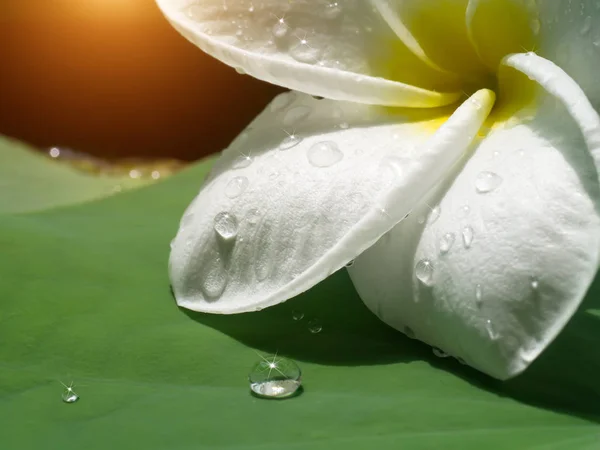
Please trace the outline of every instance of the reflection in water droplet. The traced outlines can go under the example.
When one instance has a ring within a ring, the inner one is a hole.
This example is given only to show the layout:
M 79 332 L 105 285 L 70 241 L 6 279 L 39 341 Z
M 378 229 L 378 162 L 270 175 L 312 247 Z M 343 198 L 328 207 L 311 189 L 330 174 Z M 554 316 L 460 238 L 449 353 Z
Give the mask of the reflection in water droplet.
M 331 141 L 325 141 L 312 145 L 307 152 L 307 157 L 311 165 L 322 168 L 331 166 L 342 160 L 344 155 L 335 142 Z
M 284 125 L 290 127 L 296 125 L 310 116 L 312 110 L 309 106 L 301 105 L 300 106 L 296 106 L 288 110 L 285 114 L 283 120 Z
M 462 237 L 464 248 L 469 249 L 471 246 L 473 241 L 474 235 L 474 231 L 472 227 L 468 226 L 467 226 L 463 228 L 462 233 Z
M 322 330 L 322 325 L 320 321 L 321 320 L 315 319 L 310 320 L 308 323 L 308 328 L 311 333 L 316 334 L 321 332 Z
M 479 307 L 481 307 L 483 298 L 483 289 L 481 285 L 482 284 L 477 284 L 475 290 L 475 297 L 476 305 Z
M 439 243 L 440 253 L 445 254 L 449 252 L 453 246 L 456 239 L 456 234 L 452 232 L 449 232 L 444 234 L 441 238 Z
M 236 217 L 232 214 L 228 212 L 221 212 L 215 216 L 214 221 L 214 228 L 218 235 L 225 240 L 229 240 L 233 239 L 237 236 L 238 228 L 238 223 Z
M 499 335 L 494 328 L 492 323 L 490 319 L 486 319 L 485 323 L 485 327 L 488 335 L 490 339 L 495 340 L 499 339 Z
M 282 141 L 279 146 L 279 150 L 285 151 L 290 149 L 296 146 L 302 142 L 303 138 L 294 134 L 289 134 L 289 135 L 285 137 Z
M 249 223 L 253 225 L 257 224 L 260 220 L 261 219 L 261 215 L 259 210 L 255 208 L 251 208 L 246 214 L 245 216 L 245 220 Z
M 250 156 L 245 155 L 241 154 L 233 161 L 232 166 L 233 169 L 240 169 L 245 168 L 251 165 L 254 159 Z
M 485 171 L 479 174 L 476 179 L 475 186 L 477 192 L 482 194 L 491 192 L 498 188 L 501 184 L 503 180 L 500 176 L 493 172 Z
M 449 357 L 451 355 L 449 355 L 440 349 L 435 347 L 432 347 L 432 351 L 433 353 L 436 357 L 445 358 Z
M 239 176 L 233 178 L 227 185 L 225 188 L 225 195 L 231 199 L 239 197 L 247 188 L 249 184 L 248 178 L 244 176 Z
M 303 319 L 305 315 L 304 314 L 303 312 L 297 310 L 293 310 L 292 313 L 292 317 L 294 321 L 299 321 Z
M 403 329 L 404 334 L 409 338 L 411 339 L 415 339 L 415 333 L 412 329 L 411 327 L 405 326 Z
M 433 275 L 434 269 L 433 265 L 429 259 L 423 259 L 418 262 L 415 268 L 415 275 L 419 281 L 421 281 L 424 285 L 429 286 L 433 283 Z
M 252 368 L 249 374 L 250 389 L 256 395 L 263 398 L 284 398 L 289 397 L 296 393 L 301 384 L 301 371 L 298 365 L 293 361 L 289 359 L 275 355 L 265 357 L 261 356 L 261 360 L 256 363 Z

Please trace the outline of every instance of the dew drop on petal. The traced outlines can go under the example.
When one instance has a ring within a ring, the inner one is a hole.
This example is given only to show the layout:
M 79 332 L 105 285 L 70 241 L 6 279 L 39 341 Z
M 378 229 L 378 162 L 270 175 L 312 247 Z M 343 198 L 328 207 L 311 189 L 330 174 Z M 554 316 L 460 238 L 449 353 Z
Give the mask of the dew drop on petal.
M 493 172 L 485 171 L 479 174 L 476 179 L 475 186 L 477 193 L 483 194 L 491 192 L 498 188 L 501 184 L 503 180 L 500 176 Z
M 305 315 L 302 311 L 294 310 L 292 312 L 292 319 L 295 321 L 299 321 L 303 319 Z
M 353 260 L 349 261 L 345 266 L 347 268 L 351 267 L 353 266 L 355 261 Z
M 440 252 L 441 254 L 445 254 L 449 252 L 453 246 L 455 242 L 456 238 L 456 234 L 452 232 L 448 232 L 443 235 L 440 240 L 439 245 Z
M 69 404 L 77 402 L 79 400 L 79 396 L 73 392 L 72 391 L 64 390 L 66 391 L 62 394 L 62 401 Z
M 298 124 L 309 117 L 312 112 L 312 108 L 304 105 L 299 105 L 301 106 L 296 106 L 288 110 L 285 114 L 283 118 L 283 125 L 290 127 Z
M 435 223 L 439 218 L 441 214 L 441 207 L 438 205 L 434 206 L 436 207 L 431 208 L 431 210 L 428 217 L 428 223 L 431 224 Z
M 342 8 L 340 4 L 340 2 L 330 2 L 325 6 L 324 17 L 328 19 L 334 19 L 338 18 L 341 14 L 342 12 Z
M 290 48 L 289 53 L 293 58 L 299 62 L 303 63 L 312 64 L 317 63 L 321 57 L 322 53 L 321 49 L 312 45 L 305 39 L 301 39 L 297 42 Z
M 463 245 L 465 249 L 469 249 L 471 247 L 474 237 L 474 231 L 472 227 L 470 226 L 465 226 L 462 231 L 462 235 Z
M 273 112 L 278 112 L 283 110 L 289 106 L 296 98 L 296 94 L 292 92 L 286 92 L 277 96 L 271 103 L 269 108 Z
M 316 334 L 321 332 L 322 330 L 322 325 L 320 321 L 320 320 L 315 318 L 315 319 L 310 320 L 308 323 L 308 329 L 312 334 Z
M 486 319 L 485 322 L 485 326 L 488 337 L 492 340 L 496 340 L 499 338 L 499 334 L 496 331 L 490 319 Z
M 311 165 L 322 168 L 331 166 L 342 160 L 344 155 L 335 142 L 331 141 L 324 141 L 315 144 L 308 149 L 307 154 L 307 158 Z
M 238 229 L 238 223 L 236 217 L 232 214 L 228 212 L 221 212 L 215 216 L 214 221 L 214 229 L 219 236 L 225 240 L 235 239 L 237 235 Z
M 275 355 L 271 355 L 265 357 L 261 356 L 261 359 L 252 367 L 248 377 L 251 391 L 258 397 L 279 399 L 293 396 L 301 385 L 301 371 L 298 365 L 290 359 Z
M 229 198 L 233 199 L 239 197 L 247 188 L 249 184 L 248 178 L 244 176 L 240 176 L 232 178 L 225 188 L 225 195 Z
M 446 358 L 450 356 L 451 355 L 449 355 L 440 349 L 435 347 L 432 347 L 432 351 L 435 356 L 441 358 Z
M 483 299 L 483 289 L 481 285 L 482 284 L 477 284 L 475 290 L 475 301 L 477 306 L 480 307 L 481 307 Z
M 302 142 L 303 138 L 295 134 L 291 134 L 291 135 L 286 136 L 282 141 L 279 146 L 279 150 L 284 151 L 293 148 Z
M 427 259 L 421 259 L 417 264 L 415 268 L 415 275 L 420 282 L 427 286 L 431 286 L 433 281 L 433 277 L 434 269 L 433 265 L 431 261 Z
M 248 167 L 252 164 L 253 160 L 254 159 L 250 156 L 241 154 L 233 161 L 232 166 L 233 169 L 240 169 Z
M 285 37 L 288 33 L 289 29 L 289 27 L 285 22 L 283 19 L 279 19 L 275 24 L 272 29 L 273 36 L 276 38 L 281 38 Z

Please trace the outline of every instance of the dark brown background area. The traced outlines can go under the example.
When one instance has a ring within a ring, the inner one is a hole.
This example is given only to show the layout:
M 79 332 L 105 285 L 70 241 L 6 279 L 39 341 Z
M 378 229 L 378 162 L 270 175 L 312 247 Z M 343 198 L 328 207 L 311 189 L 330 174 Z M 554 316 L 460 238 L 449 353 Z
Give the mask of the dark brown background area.
M 152 0 L 0 0 L 0 133 L 20 139 L 40 147 L 60 145 L 91 154 L 110 158 L 159 156 L 191 160 L 223 149 L 269 101 L 280 89 L 242 75 L 213 59 L 188 42 L 170 27 Z

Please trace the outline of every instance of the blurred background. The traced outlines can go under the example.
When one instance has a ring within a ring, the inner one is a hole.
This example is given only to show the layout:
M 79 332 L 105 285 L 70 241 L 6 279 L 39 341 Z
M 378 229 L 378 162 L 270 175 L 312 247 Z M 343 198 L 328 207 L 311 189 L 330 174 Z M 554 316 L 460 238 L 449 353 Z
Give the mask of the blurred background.
M 0 0 L 0 134 L 17 138 L 41 148 L 60 146 L 103 158 L 169 158 L 193 160 L 221 150 L 262 110 L 279 89 L 243 75 L 213 59 L 188 42 L 169 26 L 152 0 Z

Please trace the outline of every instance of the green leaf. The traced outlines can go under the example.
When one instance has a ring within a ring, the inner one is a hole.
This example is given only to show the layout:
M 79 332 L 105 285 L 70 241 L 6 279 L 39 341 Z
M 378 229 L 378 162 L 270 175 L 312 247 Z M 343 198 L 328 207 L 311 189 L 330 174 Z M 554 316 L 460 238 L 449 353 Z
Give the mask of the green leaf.
M 0 213 L 23 213 L 41 210 L 89 201 L 113 195 L 116 189 L 120 191 L 141 185 L 144 181 L 136 180 L 124 176 L 96 175 L 87 174 L 70 166 L 53 161 L 21 142 L 0 136 Z
M 428 347 L 386 327 L 363 306 L 344 271 L 339 272 L 314 289 L 286 303 L 260 312 L 233 316 L 204 315 L 178 309 L 170 293 L 167 266 L 170 239 L 175 235 L 181 213 L 197 192 L 211 162 L 204 162 L 160 183 L 91 203 L 26 215 L 0 215 L 0 411 L 3 448 L 18 449 L 269 449 L 563 449 L 600 448 L 600 329 L 598 285 L 591 292 L 586 305 L 547 352 L 523 376 L 503 385 L 451 360 L 435 358 Z M 284 355 L 297 360 L 303 371 L 304 393 L 292 399 L 279 401 L 260 400 L 249 394 L 247 372 L 258 357 L 255 352 Z M 73 405 L 61 402 L 62 383 L 74 382 L 81 399 Z M 314 316 L 324 323 L 320 334 L 309 333 L 306 322 Z M 293 309 L 306 313 L 302 321 L 291 320 Z

